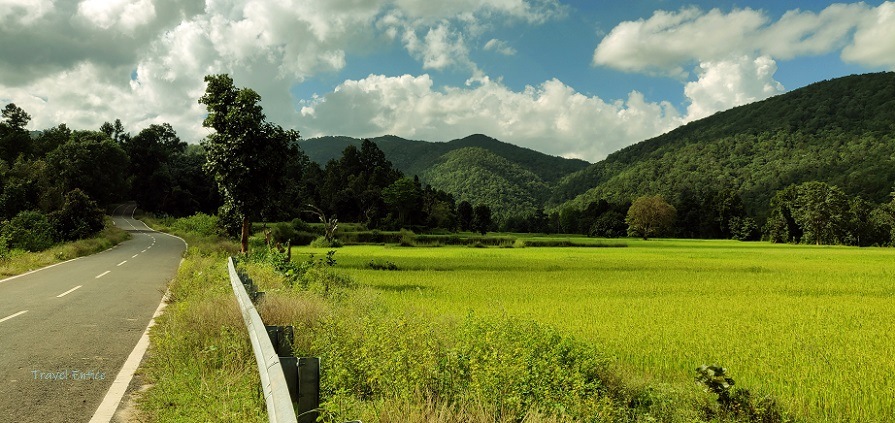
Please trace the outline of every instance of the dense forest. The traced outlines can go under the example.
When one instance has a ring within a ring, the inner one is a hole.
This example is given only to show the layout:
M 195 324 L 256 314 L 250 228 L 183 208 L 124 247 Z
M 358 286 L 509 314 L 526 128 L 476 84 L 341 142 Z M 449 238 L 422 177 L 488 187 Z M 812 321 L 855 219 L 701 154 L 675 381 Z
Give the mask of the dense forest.
M 209 90 L 200 101 L 210 109 L 205 124 L 216 132 L 198 145 L 185 144 L 168 124 L 152 125 L 131 134 L 117 119 L 94 130 L 71 130 L 64 124 L 38 132 L 25 130 L 31 116 L 12 103 L 4 106 L 0 133 L 0 247 L 34 249 L 65 240 L 87 236 L 102 228 L 102 207 L 133 199 L 146 211 L 180 217 L 198 212 L 218 213 L 228 232 L 236 236 L 247 221 L 333 220 L 357 223 L 369 229 L 455 230 L 568 233 L 607 237 L 643 234 L 633 228 L 632 202 L 648 197 L 673 215 L 650 234 L 698 238 L 768 239 L 773 241 L 870 245 L 891 244 L 895 207 L 890 196 L 895 178 L 895 73 L 880 73 L 822 82 L 770 99 L 717 114 L 624 149 L 595 164 L 549 156 L 479 135 L 444 143 L 409 141 L 391 135 L 367 141 L 337 136 L 301 141 L 298 133 L 267 122 L 254 91 L 234 88 L 228 76 L 208 77 Z M 232 110 L 248 114 L 233 122 Z
M 573 206 L 583 209 L 589 202 L 601 199 L 629 200 L 641 195 L 660 193 L 680 205 L 694 194 L 705 197 L 729 190 L 739 195 L 747 212 L 762 223 L 767 217 L 771 200 L 776 192 L 790 185 L 813 181 L 819 181 L 840 187 L 849 195 L 877 203 L 887 202 L 895 180 L 895 72 L 846 77 L 818 83 L 759 102 L 738 107 L 689 124 L 661 136 L 630 146 L 583 170 L 567 176 L 556 188 L 549 201 L 550 207 Z

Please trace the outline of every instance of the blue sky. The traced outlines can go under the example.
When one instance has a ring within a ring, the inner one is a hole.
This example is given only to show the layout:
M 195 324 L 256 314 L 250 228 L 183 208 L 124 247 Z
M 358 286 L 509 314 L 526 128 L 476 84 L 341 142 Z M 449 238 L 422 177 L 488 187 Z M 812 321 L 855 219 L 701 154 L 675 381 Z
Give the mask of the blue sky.
M 675 1 L 455 0 L 447 3 L 425 0 L 83 0 L 0 0 L 0 37 L 14 42 L 0 43 L 0 102 L 14 102 L 31 114 L 34 130 L 65 123 L 74 128 L 97 128 L 103 122 L 119 118 L 132 133 L 154 123 L 170 122 L 186 142 L 199 142 L 209 131 L 201 126 L 204 109 L 195 101 L 204 91 L 203 75 L 229 72 L 238 84 L 260 92 L 268 119 L 308 136 L 337 135 L 368 137 L 391 134 L 413 139 L 443 141 L 479 133 L 551 154 L 597 161 L 613 151 L 721 110 L 773 96 L 821 80 L 857 73 L 895 70 L 895 1 L 834 4 L 820 1 Z

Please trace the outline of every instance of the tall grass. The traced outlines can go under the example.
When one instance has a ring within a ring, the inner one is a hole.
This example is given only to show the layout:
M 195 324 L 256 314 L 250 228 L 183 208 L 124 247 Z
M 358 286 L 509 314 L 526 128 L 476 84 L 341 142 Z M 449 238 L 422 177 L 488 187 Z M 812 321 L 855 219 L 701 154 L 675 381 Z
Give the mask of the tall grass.
M 258 390 L 260 382 L 254 357 L 243 321 L 233 296 L 226 268 L 227 253 L 203 250 L 190 246 L 176 278 L 170 285 L 169 305 L 150 332 L 151 346 L 148 357 L 141 368 L 141 373 L 150 387 L 137 399 L 139 420 L 151 422 L 267 422 L 265 403 Z
M 189 245 L 176 277 L 169 285 L 168 305 L 150 332 L 151 344 L 148 355 L 139 371 L 148 388 L 137 396 L 137 420 L 143 422 L 267 422 L 265 403 L 258 388 L 260 382 L 255 360 L 242 318 L 232 292 L 226 265 L 227 257 L 239 250 L 237 244 L 219 236 L 207 215 L 192 218 L 159 220 L 144 218 L 146 222 L 156 229 L 169 231 L 186 239 Z
M 797 246 L 708 241 L 628 241 L 630 247 L 617 249 L 508 249 L 347 247 L 338 251 L 343 273 L 376 291 L 382 305 L 390 314 L 419 309 L 429 315 L 461 318 L 472 311 L 478 315 L 532 319 L 561 329 L 563 333 L 594 344 L 611 359 L 612 368 L 630 380 L 640 380 L 646 385 L 667 383 L 680 389 L 692 386 L 695 367 L 716 363 L 727 367 L 738 385 L 749 389 L 758 397 L 771 395 L 798 417 L 811 422 L 885 422 L 895 410 L 895 360 L 894 315 L 891 311 L 895 285 L 895 249 Z M 370 259 L 394 262 L 401 272 L 380 272 L 368 269 Z M 293 253 L 297 257 L 314 250 L 298 249 Z

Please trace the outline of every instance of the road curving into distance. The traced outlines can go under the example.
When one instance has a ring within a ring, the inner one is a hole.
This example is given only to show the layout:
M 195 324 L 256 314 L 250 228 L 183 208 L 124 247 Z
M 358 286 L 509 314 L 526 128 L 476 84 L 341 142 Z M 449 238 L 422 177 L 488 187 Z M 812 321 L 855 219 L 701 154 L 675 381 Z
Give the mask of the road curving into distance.
M 185 242 L 177 237 L 154 231 L 133 217 L 134 203 L 118 207 L 113 220 L 116 225 L 132 234 L 132 238 L 106 251 L 0 281 L 0 422 L 86 422 L 91 419 L 130 354 L 134 350 L 162 299 L 168 283 L 175 275 L 185 248 Z

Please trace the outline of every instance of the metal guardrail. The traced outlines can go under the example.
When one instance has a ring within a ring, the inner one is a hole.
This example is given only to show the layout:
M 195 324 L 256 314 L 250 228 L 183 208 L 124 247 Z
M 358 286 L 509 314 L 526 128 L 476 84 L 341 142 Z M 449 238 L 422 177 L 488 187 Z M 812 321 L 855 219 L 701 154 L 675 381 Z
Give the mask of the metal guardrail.
M 270 423 L 296 423 L 298 422 L 280 356 L 274 347 L 268 334 L 268 330 L 260 318 L 241 278 L 236 270 L 234 261 L 231 256 L 228 260 L 228 266 L 231 284 L 248 331 L 260 375 L 263 394 L 266 402 Z

